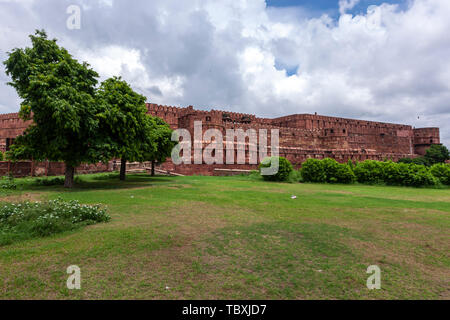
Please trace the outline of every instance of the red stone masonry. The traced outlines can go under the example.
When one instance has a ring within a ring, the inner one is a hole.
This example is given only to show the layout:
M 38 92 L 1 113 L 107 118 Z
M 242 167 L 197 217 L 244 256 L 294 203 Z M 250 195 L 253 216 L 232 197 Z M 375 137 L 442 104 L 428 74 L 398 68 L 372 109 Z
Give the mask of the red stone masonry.
M 280 135 L 280 155 L 286 157 L 297 167 L 308 158 L 323 158 L 330 157 L 344 163 L 350 159 L 361 161 L 366 159 L 383 160 L 388 159 L 397 160 L 404 157 L 416 157 L 424 154 L 426 149 L 432 144 L 440 144 L 439 128 L 428 128 L 416 129 L 408 125 L 377 122 L 307 114 L 291 115 L 274 119 L 258 118 L 254 115 L 215 110 L 207 111 L 196 110 L 191 106 L 184 108 L 171 107 L 152 104 L 148 104 L 149 113 L 163 119 L 170 124 L 173 129 L 182 128 L 189 130 L 193 137 L 194 121 L 203 121 L 203 131 L 210 129 L 220 129 L 225 137 L 227 129 L 268 129 L 270 138 L 270 129 L 279 129 Z M 169 160 L 162 168 L 184 174 L 214 174 L 214 169 L 255 169 L 257 166 L 248 164 L 242 165 L 185 165 L 175 166 Z M 245 148 L 248 154 L 248 142 Z M 235 148 L 238 143 L 234 142 Z
M 189 130 L 193 138 L 194 128 L 194 121 L 203 121 L 203 131 L 210 129 L 220 129 L 225 137 L 227 129 L 267 129 L 270 137 L 270 129 L 279 129 L 280 135 L 280 155 L 286 157 L 297 167 L 308 158 L 320 158 L 330 157 L 344 163 L 350 159 L 361 161 L 366 159 L 383 160 L 388 159 L 397 160 L 404 157 L 416 157 L 423 154 L 430 145 L 440 143 L 439 128 L 424 128 L 416 129 L 408 125 L 377 122 L 307 114 L 298 114 L 272 119 L 255 117 L 255 115 L 216 110 L 206 111 L 196 110 L 191 106 L 183 108 L 153 104 L 147 104 L 149 114 L 162 118 L 174 129 L 183 128 Z M 17 113 L 0 115 L 0 150 L 5 152 L 18 136 L 30 125 L 31 121 L 24 122 L 19 117 Z M 183 174 L 214 174 L 214 169 L 256 169 L 256 165 L 245 164 L 241 165 L 173 165 L 169 159 L 161 168 Z M 245 147 L 248 156 L 248 141 Z M 237 149 L 237 142 L 233 143 Z
M 15 138 L 23 133 L 28 126 L 33 122 L 29 121 L 24 122 L 23 120 L 19 118 L 19 113 L 11 113 L 9 114 L 0 114 L 0 150 L 4 152 L 8 149 L 11 144 L 13 143 Z

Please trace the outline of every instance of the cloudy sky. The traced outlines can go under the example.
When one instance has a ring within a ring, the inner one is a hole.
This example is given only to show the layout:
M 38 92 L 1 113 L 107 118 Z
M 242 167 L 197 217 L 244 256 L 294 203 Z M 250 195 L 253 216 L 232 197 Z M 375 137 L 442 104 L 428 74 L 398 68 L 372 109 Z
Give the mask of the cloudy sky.
M 450 0 L 187 0 L 0 0 L 0 60 L 5 60 L 11 48 L 29 46 L 28 35 L 43 27 L 50 37 L 54 37 L 77 58 L 89 62 L 103 79 L 119 74 L 132 85 L 135 90 L 145 95 L 149 102 L 179 106 L 193 105 L 199 109 L 217 109 L 252 113 L 266 118 L 298 113 L 311 113 L 410 124 L 417 127 L 440 126 L 443 143 L 450 145 Z M 14 90 L 6 85 L 8 78 L 0 65 L 0 112 L 17 112 L 20 102 Z M 69 29 L 67 7 L 77 4 L 81 10 L 81 29 Z

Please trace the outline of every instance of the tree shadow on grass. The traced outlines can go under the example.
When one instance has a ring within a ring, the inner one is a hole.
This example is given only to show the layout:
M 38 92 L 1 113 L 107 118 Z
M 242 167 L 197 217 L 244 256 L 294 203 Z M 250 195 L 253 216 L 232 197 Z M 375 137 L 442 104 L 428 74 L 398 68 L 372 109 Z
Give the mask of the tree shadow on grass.
M 68 190 L 61 185 L 45 186 L 35 184 L 35 179 L 28 179 L 22 183 L 19 180 L 17 191 L 22 192 L 83 192 L 87 190 L 95 190 L 99 191 L 104 190 L 112 190 L 127 189 L 151 187 L 155 186 L 172 185 L 178 183 L 176 177 L 162 176 L 155 176 L 153 177 L 147 174 L 128 174 L 125 181 L 120 181 L 118 174 L 96 174 L 94 175 L 80 175 L 76 177 L 74 188 Z M 12 191 L 11 194 L 16 193 Z
M 78 181 L 73 189 L 66 189 L 64 190 L 75 192 L 80 191 L 84 191 L 88 189 L 102 190 L 115 189 L 129 189 L 147 187 L 158 186 L 176 183 L 176 180 L 170 177 L 153 177 L 146 175 L 136 175 L 128 175 L 125 181 L 120 181 L 118 177 L 114 177 L 109 179 L 95 179 L 84 180 Z

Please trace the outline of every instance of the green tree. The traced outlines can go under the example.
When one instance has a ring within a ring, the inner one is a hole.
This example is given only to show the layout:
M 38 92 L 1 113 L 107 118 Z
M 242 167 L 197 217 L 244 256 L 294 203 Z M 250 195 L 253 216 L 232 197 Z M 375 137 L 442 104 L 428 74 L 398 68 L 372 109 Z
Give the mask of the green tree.
M 100 120 L 100 135 L 105 148 L 111 158 L 121 158 L 120 180 L 125 180 L 126 176 L 126 165 L 127 161 L 142 161 L 145 153 L 148 148 L 153 148 L 152 143 L 149 137 L 154 126 L 150 126 L 146 105 L 146 97 L 134 92 L 130 86 L 119 77 L 113 77 L 103 82 L 98 91 L 98 103 L 104 106 L 101 114 L 99 114 Z
M 154 176 L 155 174 L 155 163 L 161 164 L 165 162 L 167 158 L 171 156 L 171 153 L 176 144 L 177 143 L 171 140 L 173 131 L 170 127 L 165 121 L 158 117 L 152 117 L 148 116 L 148 130 L 147 151 L 144 157 L 145 159 L 151 161 L 152 166 L 151 169 L 151 175 Z
M 17 48 L 8 53 L 8 58 L 4 63 L 6 67 L 6 73 L 13 79 L 8 84 L 15 88 L 22 101 L 20 111 L 21 118 L 25 120 L 33 118 L 33 124 L 27 128 L 22 136 L 17 137 L 10 153 L 10 157 L 14 159 L 25 159 L 62 161 L 66 164 L 65 175 L 65 187 L 72 187 L 75 167 L 83 163 L 93 163 L 106 159 L 98 140 L 97 132 L 99 120 L 96 116 L 100 107 L 95 100 L 95 91 L 98 75 L 87 63 L 80 63 L 71 56 L 66 49 L 58 46 L 56 39 L 51 40 L 47 38 L 47 34 L 42 30 L 30 36 L 32 46 L 24 49 Z
M 437 163 L 444 163 L 445 161 L 450 159 L 450 157 L 449 150 L 443 145 L 432 145 L 429 149 L 428 148 L 424 157 L 430 166 Z

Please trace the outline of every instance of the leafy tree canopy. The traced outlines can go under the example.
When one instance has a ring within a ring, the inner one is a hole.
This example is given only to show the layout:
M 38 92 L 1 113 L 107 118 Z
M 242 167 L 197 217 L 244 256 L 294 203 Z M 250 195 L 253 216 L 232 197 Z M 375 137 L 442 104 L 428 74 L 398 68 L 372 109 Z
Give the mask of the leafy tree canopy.
M 17 159 L 32 158 L 39 160 L 65 161 L 66 165 L 66 186 L 70 186 L 73 181 L 73 168 L 84 162 L 91 163 L 107 159 L 97 135 L 99 123 L 97 115 L 102 106 L 96 103 L 95 96 L 95 91 L 98 75 L 87 63 L 80 63 L 71 56 L 66 49 L 58 46 L 56 39 L 51 40 L 47 38 L 47 34 L 42 30 L 30 36 L 32 46 L 24 49 L 17 48 L 8 53 L 9 57 L 4 63 L 6 67 L 6 72 L 13 80 L 8 84 L 14 87 L 23 101 L 21 105 L 20 115 L 24 120 L 33 119 L 33 124 L 25 131 L 24 135 L 18 137 L 12 147 L 11 157 Z
M 428 150 L 427 148 L 426 154 L 424 157 L 430 165 L 432 165 L 438 163 L 444 163 L 445 161 L 450 159 L 450 157 L 449 150 L 443 145 L 432 145 Z
M 146 114 L 147 110 L 146 105 L 146 97 L 134 92 L 130 86 L 119 77 L 113 77 L 103 82 L 98 91 L 98 103 L 103 105 L 102 111 L 99 115 L 101 126 L 100 134 L 111 157 L 116 158 L 122 158 L 131 161 L 136 161 L 141 160 L 143 150 L 142 145 L 145 141 L 146 129 Z
M 147 116 L 146 98 L 132 90 L 126 82 L 117 77 L 108 79 L 96 90 L 98 74 L 85 63 L 79 63 L 63 48 L 57 45 L 57 41 L 48 39 L 43 29 L 30 36 L 32 46 L 24 49 L 14 49 L 5 62 L 6 72 L 12 80 L 9 84 L 14 87 L 22 100 L 20 115 L 23 120 L 34 120 L 22 136 L 18 136 L 8 156 L 13 159 L 26 159 L 64 161 L 66 165 L 66 186 L 71 187 L 73 183 L 74 168 L 82 163 L 106 162 L 112 158 L 121 158 L 123 169 L 127 161 L 140 161 L 149 160 L 163 162 L 170 154 L 174 144 L 171 140 L 172 130 L 162 119 Z M 126 174 L 122 171 L 121 178 Z
M 131 87 L 124 81 L 120 78 L 115 77 L 107 80 L 101 84 L 98 94 L 99 103 L 104 105 L 103 112 L 99 115 L 101 119 L 101 130 L 102 140 L 105 141 L 105 146 L 109 151 L 112 158 L 121 158 L 121 173 L 120 178 L 125 180 L 125 167 L 127 161 L 145 161 L 149 160 L 153 161 L 162 162 L 170 155 L 174 144 L 171 140 L 172 131 L 167 123 L 161 119 L 147 114 L 146 101 L 145 97 L 133 91 Z
M 147 151 L 144 156 L 144 160 L 157 161 L 155 162 L 161 163 L 165 162 L 166 159 L 171 156 L 171 152 L 177 143 L 171 140 L 173 131 L 170 127 L 165 121 L 158 117 L 154 117 L 148 116 L 148 131 L 149 129 L 148 142 L 149 148 L 147 148 Z

